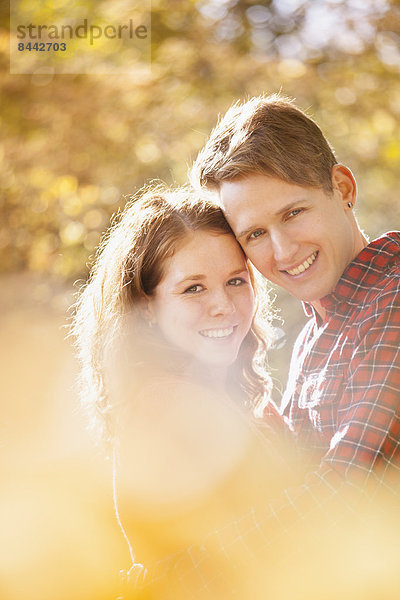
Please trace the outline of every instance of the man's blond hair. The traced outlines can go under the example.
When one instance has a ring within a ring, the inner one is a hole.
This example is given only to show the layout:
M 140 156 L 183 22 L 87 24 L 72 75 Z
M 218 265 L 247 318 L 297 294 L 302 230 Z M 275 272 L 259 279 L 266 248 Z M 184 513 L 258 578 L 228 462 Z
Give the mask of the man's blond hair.
M 198 156 L 193 166 L 191 177 L 193 185 L 217 189 L 221 183 L 251 173 L 257 173 L 275 177 L 294 184 L 324 188 L 327 192 L 332 190 L 331 170 L 337 162 L 333 149 L 316 123 L 301 110 L 294 105 L 291 99 L 276 94 L 269 96 L 262 95 L 252 98 L 244 103 L 235 103 L 220 121 L 212 132 L 205 146 Z

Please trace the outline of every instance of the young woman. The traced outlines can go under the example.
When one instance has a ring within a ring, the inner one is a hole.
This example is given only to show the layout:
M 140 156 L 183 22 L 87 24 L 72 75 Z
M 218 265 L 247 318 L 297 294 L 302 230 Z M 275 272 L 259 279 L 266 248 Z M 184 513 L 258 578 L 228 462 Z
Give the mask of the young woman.
M 274 494 L 283 467 L 276 456 L 272 460 L 268 438 L 253 425 L 254 409 L 268 399 L 270 380 L 266 367 L 266 348 L 271 336 L 271 308 L 265 286 L 258 282 L 220 209 L 208 198 L 201 198 L 186 189 L 170 191 L 158 185 L 130 201 L 103 241 L 89 280 L 77 303 L 73 330 L 76 337 L 81 363 L 81 399 L 90 412 L 92 425 L 111 448 L 114 459 L 114 487 L 117 516 L 127 540 L 134 538 L 133 545 L 144 562 L 185 547 L 250 505 L 265 501 L 265 489 Z M 132 563 L 136 559 L 130 544 Z

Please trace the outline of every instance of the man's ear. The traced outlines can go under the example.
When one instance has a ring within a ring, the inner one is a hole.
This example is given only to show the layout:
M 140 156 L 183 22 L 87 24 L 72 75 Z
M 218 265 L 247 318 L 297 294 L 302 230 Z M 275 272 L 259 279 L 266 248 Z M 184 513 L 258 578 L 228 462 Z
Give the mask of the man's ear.
M 357 187 L 355 178 L 350 169 L 343 165 L 337 164 L 332 167 L 332 185 L 334 193 L 339 193 L 346 207 L 350 209 L 355 205 L 357 193 Z

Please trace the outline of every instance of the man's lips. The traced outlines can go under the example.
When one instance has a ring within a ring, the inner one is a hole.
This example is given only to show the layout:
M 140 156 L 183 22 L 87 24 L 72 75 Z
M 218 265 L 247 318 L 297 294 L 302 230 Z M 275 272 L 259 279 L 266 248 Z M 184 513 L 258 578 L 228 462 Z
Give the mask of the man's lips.
M 293 268 L 284 270 L 283 272 L 285 272 L 292 276 L 301 274 L 302 273 L 309 269 L 316 259 L 318 255 L 318 251 L 315 251 L 314 253 L 310 255 L 307 259 L 295 267 Z

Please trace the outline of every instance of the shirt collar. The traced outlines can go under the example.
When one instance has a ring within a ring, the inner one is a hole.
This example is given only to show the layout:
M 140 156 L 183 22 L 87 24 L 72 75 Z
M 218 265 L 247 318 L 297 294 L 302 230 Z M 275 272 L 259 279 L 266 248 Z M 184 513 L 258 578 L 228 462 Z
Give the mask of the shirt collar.
M 329 313 L 333 313 L 338 305 L 354 306 L 361 302 L 369 288 L 375 284 L 381 277 L 384 272 L 400 259 L 400 232 L 395 231 L 387 233 L 368 244 L 347 267 L 332 292 L 320 300 L 322 307 Z M 307 316 L 311 316 L 315 313 L 313 307 L 308 303 L 303 302 L 303 307 Z

